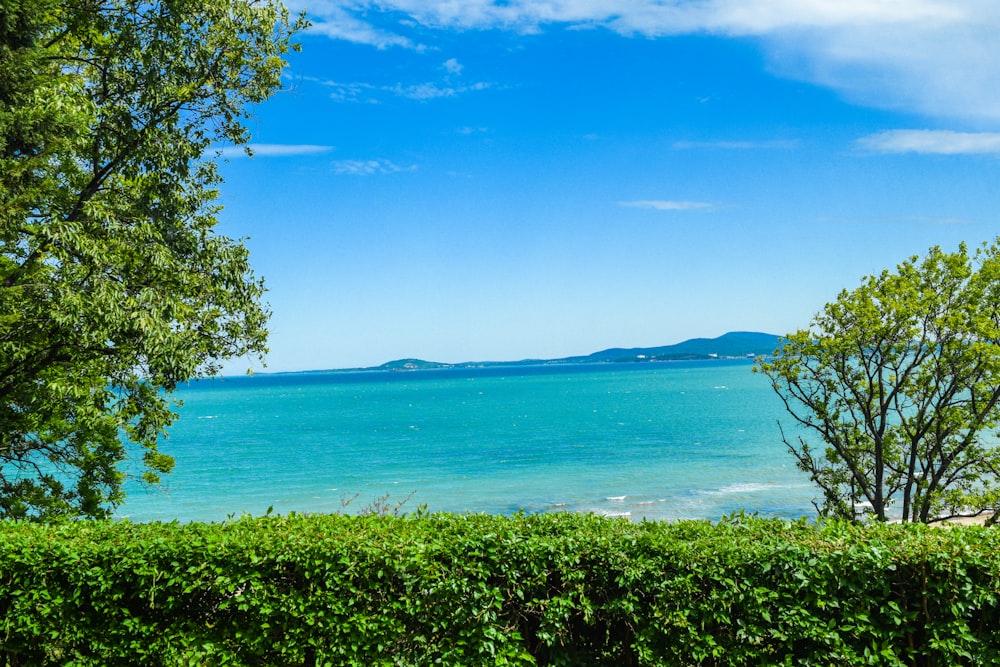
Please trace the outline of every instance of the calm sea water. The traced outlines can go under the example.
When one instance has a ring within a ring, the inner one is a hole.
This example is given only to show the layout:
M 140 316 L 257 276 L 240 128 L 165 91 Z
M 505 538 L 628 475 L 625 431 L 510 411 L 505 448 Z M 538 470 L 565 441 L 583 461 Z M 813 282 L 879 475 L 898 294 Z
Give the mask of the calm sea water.
M 367 373 L 314 373 L 267 375 L 200 382 L 177 392 L 185 404 L 162 449 L 176 457 L 176 468 L 159 491 L 133 486 L 118 514 L 136 520 L 223 520 L 229 515 L 277 513 L 342 511 L 342 497 L 358 495 L 354 509 L 386 493 L 399 500 L 414 492 L 405 509 L 426 505 L 430 511 L 509 513 L 520 511 L 590 511 L 639 519 L 717 518 L 740 508 L 770 516 L 795 517 L 812 514 L 813 488 L 782 445 L 775 420 L 784 417 L 780 401 L 747 361 L 699 362 Z

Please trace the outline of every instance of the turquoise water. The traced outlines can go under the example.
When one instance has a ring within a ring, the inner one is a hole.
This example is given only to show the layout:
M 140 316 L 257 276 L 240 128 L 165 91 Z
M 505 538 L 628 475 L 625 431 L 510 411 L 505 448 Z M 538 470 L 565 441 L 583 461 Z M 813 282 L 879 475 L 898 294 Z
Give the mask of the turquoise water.
M 716 518 L 739 509 L 788 518 L 812 514 L 813 489 L 782 445 L 775 420 L 784 417 L 780 401 L 747 361 L 699 362 L 368 373 L 314 373 L 269 375 L 202 382 L 179 390 L 181 417 L 162 446 L 178 463 L 160 491 L 133 486 L 118 514 L 136 520 L 220 520 L 245 513 L 329 512 L 342 510 L 342 497 L 358 495 L 354 508 L 388 493 L 396 500 L 415 492 L 405 508 L 463 512 L 582 511 L 649 519 Z

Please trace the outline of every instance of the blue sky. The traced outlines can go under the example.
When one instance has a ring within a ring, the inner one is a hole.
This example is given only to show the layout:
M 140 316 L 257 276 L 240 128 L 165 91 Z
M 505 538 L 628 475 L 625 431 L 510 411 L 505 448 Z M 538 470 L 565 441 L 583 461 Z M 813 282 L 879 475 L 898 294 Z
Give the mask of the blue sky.
M 1000 6 L 984 0 L 384 0 L 294 0 L 289 7 L 307 12 L 313 24 L 290 59 L 285 90 L 253 110 L 253 160 L 226 150 L 220 232 L 248 239 L 255 268 L 266 279 L 273 316 L 266 371 L 359 367 L 408 356 L 445 362 L 560 357 L 616 346 L 655 346 L 742 329 L 783 334 L 801 328 L 841 290 L 934 245 L 976 244 L 996 238 L 1000 193 Z M 241 373 L 250 362 L 235 359 L 226 370 Z

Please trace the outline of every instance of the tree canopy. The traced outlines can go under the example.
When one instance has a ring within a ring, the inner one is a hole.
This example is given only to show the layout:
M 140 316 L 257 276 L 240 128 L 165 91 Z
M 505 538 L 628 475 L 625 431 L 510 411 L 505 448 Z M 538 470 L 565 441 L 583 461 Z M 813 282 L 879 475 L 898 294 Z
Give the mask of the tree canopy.
M 300 26 L 276 0 L 4 0 L 0 13 L 0 517 L 106 516 L 123 498 L 123 460 L 142 461 L 134 470 L 152 484 L 173 467 L 172 458 L 158 451 L 158 442 L 175 416 L 168 395 L 181 381 L 218 372 L 222 359 L 245 356 L 259 359 L 265 350 L 267 309 L 262 300 L 263 284 L 252 272 L 244 244 L 215 232 L 218 211 L 217 146 L 246 144 L 250 137 L 244 124 L 251 106 L 277 90 L 292 35 Z
M 783 438 L 800 466 L 823 491 L 820 513 L 854 520 L 869 515 L 880 521 L 927 522 L 996 510 L 1000 496 L 996 487 L 1000 468 L 1000 449 L 995 430 L 1000 424 L 1000 251 L 995 244 L 981 246 L 972 254 L 964 245 L 951 254 L 934 246 L 924 258 L 912 257 L 891 271 L 866 278 L 859 288 L 843 292 L 814 317 L 811 328 L 787 335 L 773 357 L 759 360 L 755 368 L 768 376 L 796 425 L 794 431 L 783 431 Z

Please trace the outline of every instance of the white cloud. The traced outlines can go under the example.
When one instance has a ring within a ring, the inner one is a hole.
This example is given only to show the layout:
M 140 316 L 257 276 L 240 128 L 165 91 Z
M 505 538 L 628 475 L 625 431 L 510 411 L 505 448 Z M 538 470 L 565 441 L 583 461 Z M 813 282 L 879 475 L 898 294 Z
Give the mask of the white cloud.
M 707 202 L 676 200 L 638 200 L 636 201 L 622 201 L 618 204 L 624 207 L 671 211 L 696 210 L 706 210 L 715 208 L 715 205 Z
M 405 86 L 398 84 L 391 89 L 394 94 L 400 97 L 417 100 L 427 100 L 444 97 L 454 97 L 459 93 L 456 88 L 448 86 L 440 86 L 435 83 L 429 82 L 418 84 Z
M 412 41 L 407 37 L 377 28 L 366 20 L 354 16 L 351 11 L 361 8 L 354 2 L 341 2 L 337 0 L 290 0 L 284 4 L 294 13 L 306 10 L 312 23 L 309 32 L 335 39 L 370 45 L 380 49 L 399 47 L 423 51 L 425 47 Z
M 381 47 L 422 48 L 402 33 L 413 34 L 413 27 L 398 20 L 399 13 L 424 30 L 504 29 L 535 33 L 549 25 L 605 27 L 625 35 L 658 36 L 701 33 L 759 38 L 775 72 L 832 88 L 852 101 L 873 106 L 980 123 L 1000 122 L 1000 3 L 992 0 L 377 0 L 314 0 L 307 3 L 318 33 Z M 293 0 L 292 4 L 305 5 L 308 0 Z
M 345 102 L 355 102 L 378 103 L 379 99 L 378 93 L 379 88 L 370 84 L 358 83 L 343 83 L 332 81 L 320 81 L 321 84 L 331 89 L 330 97 L 336 101 Z
M 532 32 L 548 24 L 560 23 L 581 26 L 604 25 L 620 31 L 650 35 L 677 34 L 698 31 L 724 32 L 734 34 L 762 34 L 785 28 L 879 25 L 920 22 L 938 23 L 963 18 L 966 14 L 965 6 L 987 5 L 987 0 L 547 0 L 317 0 L 307 3 L 297 0 L 287 4 L 297 7 L 307 4 L 311 16 L 339 18 L 349 23 L 364 23 L 353 14 L 368 14 L 379 11 L 403 13 L 416 22 L 430 28 L 494 29 L 503 28 Z
M 253 156 L 266 157 L 281 157 L 318 154 L 332 151 L 335 147 L 323 145 L 301 144 L 256 144 L 252 143 L 245 146 L 230 146 L 219 149 L 221 156 L 227 158 L 235 158 L 248 157 L 245 149 L 250 147 Z
M 399 84 L 390 88 L 384 88 L 398 96 L 421 101 L 444 97 L 454 97 L 463 93 L 484 90 L 491 86 L 487 83 L 482 82 L 463 86 L 444 86 L 433 83 L 427 83 L 405 86 Z
M 388 94 L 393 96 L 422 101 L 448 97 L 455 97 L 464 93 L 480 91 L 492 88 L 491 84 L 484 82 L 460 85 L 449 85 L 430 82 L 408 85 L 400 83 L 393 85 L 378 85 L 363 83 L 343 83 L 332 81 L 322 81 L 318 82 L 332 90 L 330 96 L 337 101 L 354 102 L 379 103 L 381 98 Z
M 948 155 L 971 154 L 1000 154 L 1000 133 L 975 133 L 938 130 L 891 130 L 859 138 L 856 143 L 861 149 L 881 153 L 915 153 Z
M 658 2 L 652 0 L 633 4 L 645 7 L 635 12 L 624 12 L 609 23 L 617 28 L 651 35 L 701 31 L 741 35 L 764 35 L 783 30 L 856 28 L 860 26 L 890 26 L 903 24 L 912 25 L 917 22 L 938 23 L 956 18 L 961 12 L 952 3 L 941 0 L 718 0 Z
M 463 67 L 456 58 L 450 58 L 443 63 L 443 67 L 448 73 L 454 75 L 458 75 L 462 73 Z
M 406 167 L 399 166 L 388 160 L 373 159 L 371 160 L 341 160 L 333 163 L 333 168 L 335 173 L 345 175 L 370 175 L 387 174 L 403 172 L 416 171 L 417 167 L 413 165 Z

